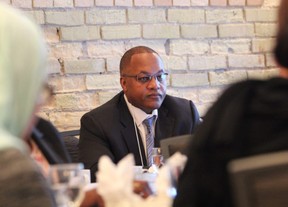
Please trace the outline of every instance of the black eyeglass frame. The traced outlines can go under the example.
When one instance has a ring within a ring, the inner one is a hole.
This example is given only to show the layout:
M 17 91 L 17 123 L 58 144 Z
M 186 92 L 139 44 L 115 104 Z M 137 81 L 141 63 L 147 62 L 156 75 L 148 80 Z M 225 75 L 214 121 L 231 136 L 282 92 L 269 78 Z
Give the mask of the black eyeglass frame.
M 139 75 L 144 74 L 146 74 L 142 72 L 136 75 L 134 75 L 122 74 L 121 77 L 126 77 L 135 78 L 136 80 L 137 81 L 143 84 L 147 83 L 151 81 L 153 77 L 159 82 L 161 83 L 165 81 L 167 76 L 170 75 L 166 72 L 162 72 L 164 71 L 151 75 L 149 75 L 147 74 L 142 77 L 139 77 Z

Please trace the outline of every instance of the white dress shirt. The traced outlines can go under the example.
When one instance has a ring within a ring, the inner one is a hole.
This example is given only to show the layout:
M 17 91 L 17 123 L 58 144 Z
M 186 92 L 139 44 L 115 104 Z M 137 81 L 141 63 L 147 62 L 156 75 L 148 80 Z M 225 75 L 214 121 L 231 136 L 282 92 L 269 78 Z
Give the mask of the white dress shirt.
M 155 125 L 158 115 L 158 111 L 157 109 L 153 110 L 151 114 L 148 114 L 142 110 L 134 106 L 130 103 L 129 102 L 126 96 L 127 95 L 123 95 L 129 110 L 133 118 L 134 122 L 140 133 L 141 139 L 145 150 L 146 158 L 147 158 L 146 139 L 147 129 L 143 123 L 143 121 L 147 118 L 154 116 L 157 117 L 154 119 L 153 126 L 153 137 L 155 134 Z M 137 132 L 138 131 L 134 132 L 137 133 Z

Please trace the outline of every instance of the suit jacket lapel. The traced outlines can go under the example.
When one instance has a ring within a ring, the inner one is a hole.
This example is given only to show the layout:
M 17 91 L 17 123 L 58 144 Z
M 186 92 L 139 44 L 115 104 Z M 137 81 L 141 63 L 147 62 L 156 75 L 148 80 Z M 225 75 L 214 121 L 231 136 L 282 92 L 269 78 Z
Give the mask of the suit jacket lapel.
M 140 165 L 142 164 L 139 151 L 139 145 L 138 145 L 136 133 L 138 133 L 136 128 L 135 130 L 135 128 L 133 119 L 131 115 L 124 99 L 124 96 L 122 96 L 119 103 L 119 108 L 121 127 L 120 132 L 121 130 L 122 137 L 127 147 L 128 152 L 133 153 L 135 159 L 136 165 Z M 140 135 L 141 134 L 138 134 L 140 147 L 141 149 L 144 165 L 146 165 L 146 161 L 145 154 L 142 141 Z
M 175 122 L 174 118 L 170 117 L 166 108 L 162 107 L 160 107 L 158 111 L 158 118 L 156 124 L 156 129 L 155 142 L 155 146 L 159 147 L 160 145 L 160 140 L 165 138 L 173 136 L 173 131 Z

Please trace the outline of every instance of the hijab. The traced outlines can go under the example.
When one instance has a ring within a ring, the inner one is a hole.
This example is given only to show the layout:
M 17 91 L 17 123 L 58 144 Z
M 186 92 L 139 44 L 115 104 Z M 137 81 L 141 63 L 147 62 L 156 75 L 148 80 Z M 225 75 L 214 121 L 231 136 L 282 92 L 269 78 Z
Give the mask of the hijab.
M 22 150 L 26 150 L 24 142 L 19 138 L 28 125 L 31 117 L 34 112 L 35 108 L 46 74 L 45 64 L 46 62 L 46 49 L 43 37 L 40 28 L 17 10 L 0 3 L 0 150 L 12 147 Z

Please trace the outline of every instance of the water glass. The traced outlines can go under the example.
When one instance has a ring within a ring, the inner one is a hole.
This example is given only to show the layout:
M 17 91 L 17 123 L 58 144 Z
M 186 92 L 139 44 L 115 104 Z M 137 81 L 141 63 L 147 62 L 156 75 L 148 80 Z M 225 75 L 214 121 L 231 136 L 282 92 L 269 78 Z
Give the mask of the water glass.
M 159 148 L 153 148 L 152 157 L 152 167 L 156 167 L 158 170 L 162 165 L 163 167 L 164 162 L 164 158 L 162 154 L 161 153 L 161 149 Z
M 52 165 L 49 172 L 49 180 L 55 196 L 56 200 L 58 206 L 65 207 L 74 207 L 79 206 L 83 199 L 84 195 L 83 188 L 85 184 L 85 178 L 82 171 L 84 167 L 82 163 L 72 163 L 70 164 L 60 164 Z

